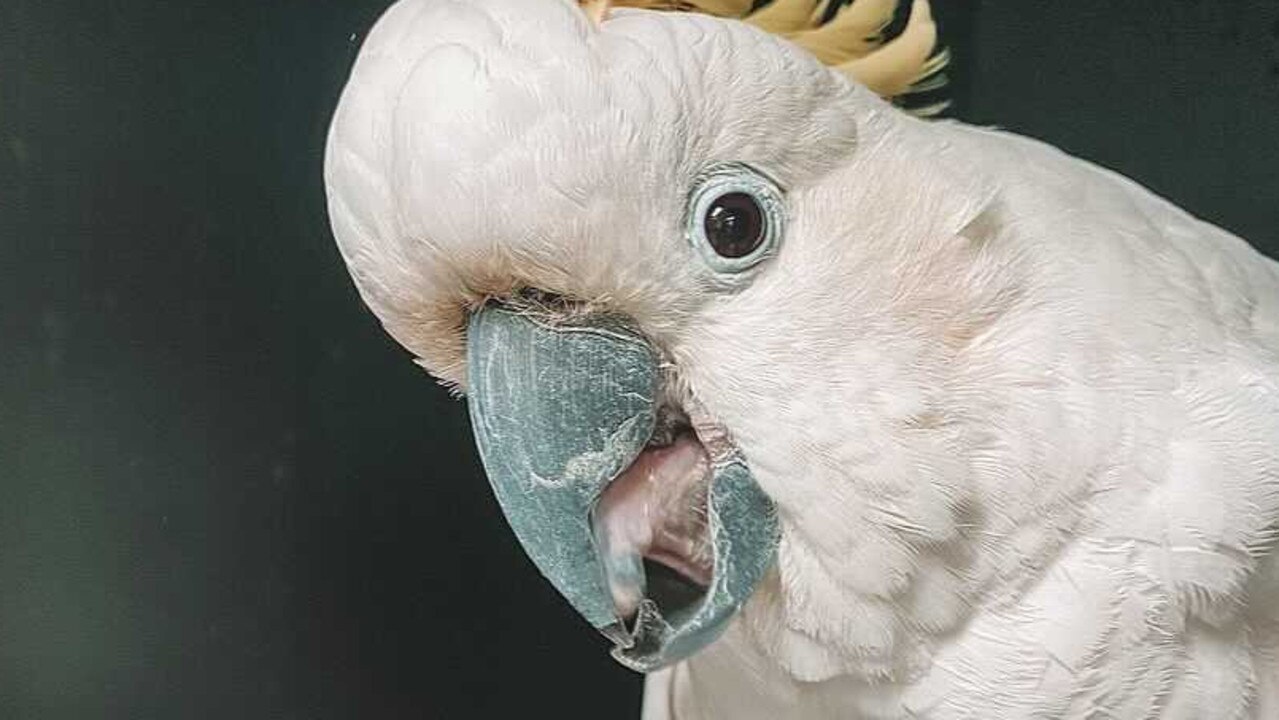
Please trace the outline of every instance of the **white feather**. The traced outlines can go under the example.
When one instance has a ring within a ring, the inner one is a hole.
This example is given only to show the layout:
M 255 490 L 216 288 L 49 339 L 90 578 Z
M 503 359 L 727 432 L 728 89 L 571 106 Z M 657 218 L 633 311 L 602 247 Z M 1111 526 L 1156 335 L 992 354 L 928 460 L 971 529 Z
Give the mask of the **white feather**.
M 1129 181 L 1031 140 L 954 123 L 925 123 L 899 112 L 783 41 L 739 23 L 700 16 L 618 10 L 598 28 L 569 0 L 404 0 L 387 12 L 365 43 L 332 124 L 325 170 L 334 232 L 363 297 L 393 335 L 445 381 L 463 388 L 463 319 L 475 302 L 529 285 L 630 314 L 667 353 L 684 384 L 728 427 L 783 517 L 778 567 L 721 641 L 681 666 L 654 676 L 646 704 L 649 718 L 896 717 L 1279 717 L 1279 321 L 1279 268 L 1232 235 L 1195 219 Z M 723 160 L 751 163 L 786 187 L 790 223 L 780 251 L 746 287 L 725 292 L 682 237 L 686 196 L 699 169 Z

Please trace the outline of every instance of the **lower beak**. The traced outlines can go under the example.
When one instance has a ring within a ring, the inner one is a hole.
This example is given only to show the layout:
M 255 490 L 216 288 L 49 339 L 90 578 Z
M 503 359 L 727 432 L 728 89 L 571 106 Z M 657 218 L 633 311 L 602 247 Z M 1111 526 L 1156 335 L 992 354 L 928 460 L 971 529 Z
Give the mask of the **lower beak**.
M 614 600 L 619 565 L 626 565 L 625 574 L 644 573 L 638 557 L 611 560 L 598 540 L 606 535 L 591 526 L 595 505 L 608 485 L 634 464 L 653 437 L 663 376 L 657 354 L 646 339 L 623 320 L 606 314 L 563 318 L 491 304 L 473 313 L 468 330 L 469 408 L 477 445 L 494 493 L 523 548 L 543 574 L 580 614 L 614 643 L 614 657 L 627 666 L 645 673 L 688 657 L 717 638 L 772 563 L 779 535 L 775 510 L 736 451 L 711 458 L 705 511 L 714 560 L 709 584 L 697 600 L 679 607 L 662 607 L 650 597 L 640 601 L 633 617 L 623 617 Z

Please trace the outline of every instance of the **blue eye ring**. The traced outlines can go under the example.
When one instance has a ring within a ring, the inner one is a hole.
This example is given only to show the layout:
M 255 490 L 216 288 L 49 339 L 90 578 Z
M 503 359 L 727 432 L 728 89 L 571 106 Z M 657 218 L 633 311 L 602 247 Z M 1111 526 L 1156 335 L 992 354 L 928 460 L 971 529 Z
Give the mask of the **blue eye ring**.
M 749 165 L 742 163 L 720 163 L 709 167 L 697 177 L 689 202 L 685 233 L 689 242 L 709 268 L 723 278 L 741 275 L 777 252 L 785 229 L 785 207 L 782 191 L 773 180 Z

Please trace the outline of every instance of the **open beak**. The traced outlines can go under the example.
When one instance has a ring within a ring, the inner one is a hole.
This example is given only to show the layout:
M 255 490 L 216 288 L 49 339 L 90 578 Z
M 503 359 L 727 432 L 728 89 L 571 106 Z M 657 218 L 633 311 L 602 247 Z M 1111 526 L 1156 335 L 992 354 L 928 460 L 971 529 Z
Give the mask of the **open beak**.
M 469 409 L 477 445 L 494 493 L 519 541 L 542 573 L 587 620 L 614 643 L 613 656 L 627 666 L 644 673 L 686 658 L 717 639 L 774 559 L 779 535 L 775 507 L 754 482 L 747 465 L 721 431 L 700 418 L 695 408 L 670 408 L 661 402 L 664 376 L 654 347 L 624 319 L 608 315 L 563 315 L 491 303 L 472 314 L 468 332 Z

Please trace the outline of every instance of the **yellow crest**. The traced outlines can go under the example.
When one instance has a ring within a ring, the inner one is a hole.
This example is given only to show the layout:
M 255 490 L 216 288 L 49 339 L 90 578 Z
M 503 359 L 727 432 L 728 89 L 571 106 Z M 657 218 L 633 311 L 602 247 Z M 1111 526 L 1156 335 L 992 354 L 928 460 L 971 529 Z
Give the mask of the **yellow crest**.
M 847 75 L 883 97 L 891 99 L 917 92 L 934 90 L 947 83 L 942 71 L 949 62 L 949 53 L 943 49 L 937 52 L 937 33 L 928 0 L 912 0 L 909 19 L 901 32 L 889 39 L 884 32 L 892 21 L 900 0 L 854 0 L 850 5 L 837 0 L 775 0 L 757 9 L 753 0 L 579 0 L 581 4 L 597 22 L 602 22 L 611 7 L 634 7 L 655 10 L 698 12 L 721 17 L 735 18 L 788 39 L 811 53 L 822 62 Z M 913 110 L 919 115 L 933 115 L 945 109 L 947 102 Z M 833 3 L 839 6 L 829 20 L 825 20 Z

